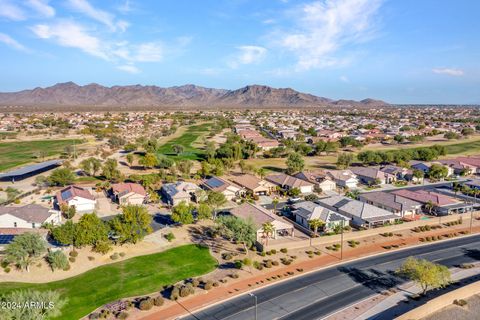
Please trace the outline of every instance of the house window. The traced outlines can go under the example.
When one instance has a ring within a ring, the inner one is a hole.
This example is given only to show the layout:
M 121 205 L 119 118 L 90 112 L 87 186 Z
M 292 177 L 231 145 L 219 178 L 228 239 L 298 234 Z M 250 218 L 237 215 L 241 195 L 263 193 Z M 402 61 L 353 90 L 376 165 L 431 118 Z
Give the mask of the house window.
M 17 222 L 14 222 L 14 226 L 16 229 L 17 225 Z
M 35 223 L 32 223 L 32 228 L 35 228 Z

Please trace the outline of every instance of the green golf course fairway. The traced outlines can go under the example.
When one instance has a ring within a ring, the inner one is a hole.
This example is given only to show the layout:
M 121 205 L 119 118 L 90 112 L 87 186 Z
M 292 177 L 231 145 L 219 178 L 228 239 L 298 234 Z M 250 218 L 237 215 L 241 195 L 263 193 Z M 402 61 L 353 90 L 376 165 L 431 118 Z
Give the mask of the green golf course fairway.
M 147 294 L 160 290 L 163 286 L 173 284 L 181 280 L 202 275 L 212 271 L 217 267 L 217 262 L 210 254 L 208 248 L 194 245 L 185 245 L 159 253 L 131 258 L 127 260 L 98 267 L 80 275 L 62 280 L 43 284 L 13 283 L 0 283 L 2 294 L 19 289 L 50 290 L 58 290 L 63 298 L 68 299 L 67 303 L 62 309 L 62 315 L 57 319 L 78 319 L 88 314 L 97 308 L 107 303 L 123 298 Z

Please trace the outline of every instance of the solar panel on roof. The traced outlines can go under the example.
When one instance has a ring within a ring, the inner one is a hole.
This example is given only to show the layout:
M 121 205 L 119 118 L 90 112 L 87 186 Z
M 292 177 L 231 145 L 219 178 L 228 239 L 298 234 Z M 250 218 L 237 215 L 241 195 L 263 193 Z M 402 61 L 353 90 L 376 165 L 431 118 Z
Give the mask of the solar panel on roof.
M 15 236 L 13 235 L 0 235 L 0 245 L 10 244 L 13 240 Z
M 208 185 L 214 188 L 216 188 L 221 186 L 225 183 L 217 178 L 210 178 L 207 182 Z
M 71 190 L 65 190 L 67 191 L 63 191 L 61 194 L 62 199 L 70 199 L 72 196 Z

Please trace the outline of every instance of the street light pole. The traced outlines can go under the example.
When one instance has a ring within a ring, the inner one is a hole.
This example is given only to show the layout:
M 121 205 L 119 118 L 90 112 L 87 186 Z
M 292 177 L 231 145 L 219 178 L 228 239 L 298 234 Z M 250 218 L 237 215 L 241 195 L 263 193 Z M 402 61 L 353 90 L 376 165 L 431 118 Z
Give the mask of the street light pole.
M 257 296 L 252 293 L 249 293 L 249 297 L 250 296 L 254 298 L 255 306 L 255 315 L 254 319 L 257 320 L 258 320 L 257 307 Z
M 341 227 L 342 225 L 341 232 L 341 244 L 340 242 L 341 255 L 340 259 L 343 260 L 343 242 L 344 226 L 344 221 L 342 218 L 342 222 Z

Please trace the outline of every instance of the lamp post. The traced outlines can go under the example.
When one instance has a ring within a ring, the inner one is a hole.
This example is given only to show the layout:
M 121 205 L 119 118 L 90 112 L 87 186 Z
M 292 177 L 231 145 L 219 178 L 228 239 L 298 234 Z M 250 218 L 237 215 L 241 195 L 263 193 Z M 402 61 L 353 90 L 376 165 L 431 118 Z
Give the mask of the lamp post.
M 344 228 L 344 224 L 345 220 L 342 219 L 341 230 L 341 244 L 340 242 L 341 255 L 340 259 L 343 260 L 343 242 Z
M 255 315 L 254 319 L 256 320 L 258 319 L 257 316 L 257 296 L 252 293 L 249 293 L 249 297 L 250 296 L 254 298 L 255 306 Z

